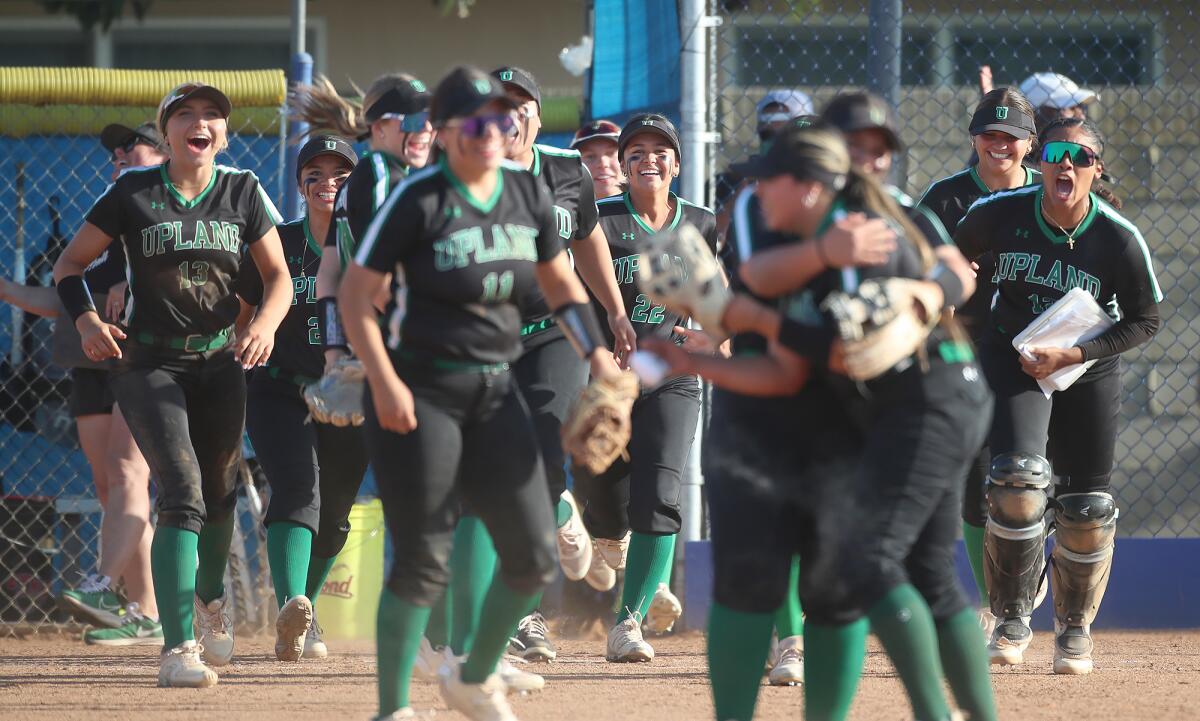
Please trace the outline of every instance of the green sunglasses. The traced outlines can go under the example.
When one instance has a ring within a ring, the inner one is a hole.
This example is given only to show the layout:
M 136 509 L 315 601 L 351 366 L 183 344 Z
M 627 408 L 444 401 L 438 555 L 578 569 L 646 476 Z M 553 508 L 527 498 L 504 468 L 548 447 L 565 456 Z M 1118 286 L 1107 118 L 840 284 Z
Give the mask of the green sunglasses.
M 1042 162 L 1053 164 L 1061 163 L 1064 157 L 1068 158 L 1074 167 L 1089 167 L 1095 164 L 1099 159 L 1099 155 L 1091 149 L 1081 144 L 1065 141 L 1047 142 L 1043 147 L 1041 157 Z

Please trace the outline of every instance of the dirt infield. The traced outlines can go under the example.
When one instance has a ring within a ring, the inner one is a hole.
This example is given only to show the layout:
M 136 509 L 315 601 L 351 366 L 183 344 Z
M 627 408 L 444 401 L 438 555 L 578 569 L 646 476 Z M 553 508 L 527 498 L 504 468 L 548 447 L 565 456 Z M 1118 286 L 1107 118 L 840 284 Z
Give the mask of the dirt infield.
M 269 639 L 239 640 L 239 652 L 214 689 L 200 691 L 155 688 L 156 648 L 104 649 L 58 638 L 20 639 L 0 638 L 0 718 L 7 720 L 138 719 L 154 721 L 195 719 L 229 721 L 306 721 L 310 719 L 370 719 L 375 709 L 374 662 L 370 644 L 331 644 L 334 655 L 326 660 L 284 665 L 273 661 Z M 1039 634 L 1026 667 L 994 674 L 1003 721 L 1082 719 L 1089 721 L 1194 720 L 1200 707 L 1200 631 L 1184 632 L 1098 633 L 1097 671 L 1089 677 L 1054 677 L 1050 672 L 1049 635 Z M 549 680 L 546 691 L 514 701 L 514 706 L 522 721 L 615 721 L 621 719 L 668 721 L 700 721 L 712 718 L 703 637 L 694 635 L 655 640 L 658 657 L 652 664 L 622 665 L 604 663 L 601 642 L 561 641 L 559 662 L 535 668 Z M 873 647 L 851 718 L 863 721 L 902 721 L 911 718 L 901 690 L 884 656 Z M 763 688 L 757 719 L 800 720 L 802 692 L 799 688 Z M 437 718 L 452 721 L 463 717 L 446 710 L 433 685 L 419 682 L 413 690 L 416 707 L 437 709 Z

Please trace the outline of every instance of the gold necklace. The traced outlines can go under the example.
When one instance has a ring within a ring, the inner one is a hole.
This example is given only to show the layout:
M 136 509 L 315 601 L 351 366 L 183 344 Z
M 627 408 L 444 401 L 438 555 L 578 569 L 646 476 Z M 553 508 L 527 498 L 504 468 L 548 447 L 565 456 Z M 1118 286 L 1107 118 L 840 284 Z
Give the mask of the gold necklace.
M 1041 202 L 1043 216 L 1062 233 L 1067 236 L 1067 243 L 1070 250 L 1073 250 L 1075 241 L 1073 232 L 1068 231 L 1054 220 L 1045 204 L 1045 197 L 1043 194 Z M 1078 232 L 1079 225 L 1077 225 L 1073 231 Z

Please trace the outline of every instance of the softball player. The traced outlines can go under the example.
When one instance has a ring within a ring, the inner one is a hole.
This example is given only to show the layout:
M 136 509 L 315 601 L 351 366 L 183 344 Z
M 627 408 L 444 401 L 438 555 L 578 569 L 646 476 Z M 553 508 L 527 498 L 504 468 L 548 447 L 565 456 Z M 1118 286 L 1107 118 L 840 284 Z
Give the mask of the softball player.
M 641 624 L 649 612 L 654 618 L 652 628 L 667 631 L 682 612 L 678 601 L 668 590 L 676 536 L 681 527 L 680 500 L 681 473 L 692 442 L 700 404 L 700 387 L 694 375 L 680 375 L 642 393 L 632 410 L 633 433 L 628 450 L 628 460 L 618 459 L 607 471 L 593 478 L 583 467 L 571 469 L 586 498 L 584 521 L 594 536 L 614 542 L 630 535 L 621 608 L 607 638 L 606 659 L 613 662 L 651 661 L 655 651 L 642 637 Z M 716 230 L 713 212 L 678 197 L 669 189 L 680 168 L 680 145 L 674 124 L 659 114 L 634 115 L 625 125 L 618 140 L 618 154 L 629 186 L 625 193 L 599 201 L 599 223 L 608 241 L 616 277 L 639 340 L 651 337 L 670 338 L 686 320 L 649 301 L 635 283 L 641 243 L 658 232 L 689 223 L 699 228 L 711 250 L 716 253 Z
M 956 230 L 955 240 L 970 257 L 990 252 L 995 256 L 996 298 L 980 344 L 984 370 L 998 400 L 989 443 L 993 457 L 989 473 L 985 568 L 991 610 L 999 620 L 988 647 L 993 664 L 1019 664 L 1032 637 L 1028 624 L 1044 567 L 1045 513 L 1049 504 L 1057 530 L 1050 581 L 1054 599 L 1056 638 L 1053 667 L 1055 673 L 1084 674 L 1092 671 L 1091 627 L 1107 585 L 1114 545 L 1117 508 L 1110 491 L 1121 391 L 1120 354 L 1149 340 L 1160 327 L 1158 304 L 1162 298 L 1146 242 L 1136 227 L 1119 213 L 1111 194 L 1097 184 L 1103 169 L 1104 140 L 1093 124 L 1075 117 L 1051 121 L 1041 134 L 1041 183 L 976 200 Z M 1010 340 L 1059 298 L 1075 286 L 1085 290 L 1112 315 L 1115 325 L 1096 338 L 1069 348 L 1035 348 L 1019 356 Z M 1087 361 L 1096 362 L 1074 385 L 1047 398 L 1036 382 L 1061 368 Z M 1054 499 L 1045 497 L 1053 479 Z
M 617 152 L 617 142 L 622 128 L 611 121 L 602 119 L 594 121 L 580 128 L 574 136 L 570 144 L 570 148 L 578 151 L 585 166 L 591 175 L 595 198 L 599 199 L 621 194 L 624 178 Z
M 591 178 L 577 151 L 559 149 L 535 143 L 541 124 L 541 93 L 535 80 L 528 71 L 515 67 L 500 67 L 491 74 L 500 81 L 517 111 L 517 126 L 507 152 L 509 159 L 532 173 L 553 200 L 558 232 L 579 274 L 600 303 L 616 341 L 617 357 L 623 360 L 635 346 L 635 337 L 613 275 L 607 240 L 598 225 Z M 579 359 L 550 312 L 538 286 L 532 285 L 521 299 L 523 355 L 513 368 L 515 380 L 532 416 L 549 486 L 549 499 L 556 510 L 558 557 L 567 579 L 582 580 L 592 564 L 592 545 L 566 481 L 566 465 L 560 430 L 570 406 L 587 383 L 587 364 Z M 457 656 L 468 652 L 473 642 L 485 590 L 495 565 L 495 551 L 473 509 L 468 508 L 457 535 L 451 582 L 452 648 Z M 511 652 L 529 661 L 552 661 L 557 654 L 547 635 L 546 621 L 538 609 L 518 623 Z M 514 679 L 520 669 L 504 668 L 508 682 L 539 688 L 544 682 L 539 678 Z
M 805 625 L 806 719 L 844 719 L 861 669 L 868 617 L 906 684 L 917 718 L 946 719 L 952 717 L 940 690 L 939 649 L 958 702 L 973 718 L 995 718 L 979 629 L 953 572 L 960 486 L 957 481 L 986 423 L 977 412 L 991 403 L 972 361 L 969 345 L 957 340 L 952 322 L 932 335 L 924 350 L 874 380 L 855 385 L 830 370 L 839 367 L 832 327 L 817 309 L 832 290 L 852 289 L 865 277 L 931 277 L 955 303 L 970 288 L 969 277 L 933 265 L 933 252 L 882 188 L 855 168 L 839 135 L 813 128 L 785 131 L 766 153 L 741 167 L 749 177 L 760 177 L 757 190 L 767 228 L 812 239 L 758 253 L 741 267 L 741 278 L 753 292 L 775 295 L 781 274 L 802 285 L 780 301 L 781 314 L 738 295 L 720 322 L 729 331 L 752 331 L 772 341 L 765 356 L 726 359 L 686 354 L 664 343 L 653 344 L 674 369 L 700 373 L 739 395 L 798 394 L 786 440 L 766 432 L 787 449 L 769 460 L 743 464 L 746 451 L 720 456 L 724 448 L 714 449 L 711 464 L 717 481 L 711 487 L 716 595 L 713 624 L 719 642 L 743 657 L 713 671 L 719 718 L 747 719 L 753 714 L 755 690 L 745 677 L 764 658 L 775 608 L 781 603 L 793 553 L 801 552 L 800 587 L 807 617 Z M 889 219 L 895 239 L 857 260 L 828 232 L 853 210 Z M 789 483 L 767 478 L 764 472 L 787 473 Z
M 500 81 L 473 68 L 459 67 L 441 81 L 432 99 L 431 116 L 444 157 L 439 164 L 412 175 L 392 193 L 368 229 L 338 293 L 346 332 L 366 370 L 370 388 L 365 409 L 368 446 L 395 549 L 394 562 L 380 604 L 378 630 L 380 717 L 413 718 L 408 696 L 409 681 L 431 606 L 445 589 L 459 498 L 482 517 L 499 552 L 499 571 L 487 595 L 473 649 L 463 664 L 449 669 L 441 682 L 446 703 L 473 719 L 515 719 L 504 698 L 505 686 L 494 673 L 515 623 L 532 609 L 538 594 L 554 575 L 554 517 L 549 504 L 535 430 L 508 366 L 522 355 L 520 312 L 516 304 L 536 278 L 563 331 L 591 361 L 594 376 L 618 374 L 595 317 L 564 253 L 550 198 L 533 174 L 505 160 L 508 138 L 516 126 L 515 110 Z M 392 328 L 386 348 L 372 302 L 392 272 L 405 274 L 406 311 Z
M 292 294 L 275 225 L 278 215 L 254 174 L 214 164 L 215 154 L 227 147 L 228 98 L 215 87 L 189 81 L 170 91 L 159 106 L 158 125 L 170 149 L 168 161 L 160 166 L 126 172 L 90 208 L 83 226 L 56 262 L 54 273 L 61 300 L 79 329 L 85 354 L 94 361 L 117 357 L 110 384 L 132 434 L 158 482 L 158 519 L 151 550 L 154 586 L 162 618 L 165 649 L 158 676 L 160 686 L 212 686 L 218 677 L 203 661 L 223 666 L 232 656 L 233 640 L 222 583 L 234 521 L 236 469 L 240 458 L 245 402 L 244 370 L 265 362 L 272 352 L 274 331 L 286 312 Z M 126 316 L 129 331 L 100 320 L 81 272 L 110 245 L 115 237 L 123 239 L 131 297 Z M 234 337 L 231 328 L 239 310 L 233 289 L 248 251 L 263 277 L 265 292 L 258 316 Z M 199 645 L 192 637 L 193 605 L 201 636 Z
M 97 573 L 88 574 L 79 586 L 61 592 L 57 606 L 78 619 L 97 626 L 83 633 L 86 644 L 129 645 L 162 644 L 162 634 L 152 586 L 149 559 L 151 531 L 148 484 L 150 472 L 131 437 L 108 386 L 108 369 L 89 363 L 72 367 L 69 408 L 76 421 L 81 447 L 91 467 L 96 493 L 104 512 L 99 536 L 100 554 Z M 162 140 L 152 122 L 134 129 L 112 123 L 101 131 L 101 145 L 112 154 L 111 180 L 115 180 L 125 168 L 162 164 L 165 156 Z M 87 267 L 85 277 L 89 287 L 108 294 L 106 316 L 119 318 L 124 306 L 124 257 L 118 243 Z M 61 308 L 55 288 L 20 284 L 0 278 L 0 300 L 46 318 L 58 318 Z M 128 604 L 116 593 L 114 583 L 123 580 Z
M 318 241 L 329 229 L 336 193 L 359 159 L 348 142 L 339 136 L 321 135 L 309 139 L 299 151 L 297 179 L 307 205 L 306 217 L 278 226 L 295 296 L 291 307 L 276 334 L 276 348 L 267 366 L 253 372 L 248 387 L 246 429 L 272 490 L 266 516 L 268 557 L 279 610 L 276 625 L 276 657 L 285 662 L 328 654 L 313 618 L 313 604 L 338 553 L 344 548 L 349 528 L 348 517 L 367 466 L 366 449 L 359 427 L 339 427 L 310 420 L 301 388 L 320 379 L 324 367 L 316 308 L 316 276 L 322 248 Z M 244 302 L 257 307 L 263 290 L 257 274 L 247 269 L 237 290 Z
M 1017 89 L 1001 87 L 987 93 L 975 109 L 969 128 L 978 163 L 950 176 L 933 182 L 920 199 L 918 207 L 931 211 L 948 231 L 953 231 L 973 202 L 993 192 L 1022 187 L 1038 181 L 1038 172 L 1024 166 L 1022 162 L 1036 147 L 1037 139 L 1034 133 L 1034 109 Z M 983 571 L 983 551 L 986 504 L 984 497 L 988 469 L 992 454 L 985 445 L 968 469 L 962 514 L 962 533 L 980 598 L 988 597 Z M 991 280 L 994 269 L 990 254 L 978 258 L 978 291 L 956 314 L 978 345 L 985 332 L 990 305 L 995 289 Z M 995 618 L 985 609 L 980 610 L 980 621 L 986 635 L 994 628 Z

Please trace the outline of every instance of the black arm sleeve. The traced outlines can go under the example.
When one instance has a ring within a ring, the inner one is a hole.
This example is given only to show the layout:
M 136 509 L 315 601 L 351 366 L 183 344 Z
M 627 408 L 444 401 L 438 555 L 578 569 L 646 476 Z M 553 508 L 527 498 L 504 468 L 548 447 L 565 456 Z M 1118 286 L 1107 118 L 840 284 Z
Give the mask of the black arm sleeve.
M 1161 295 L 1148 250 L 1139 234 L 1126 238 L 1125 246 L 1117 259 L 1119 264 L 1115 271 L 1117 301 L 1122 313 L 1122 319 L 1102 335 L 1080 345 L 1085 360 L 1097 359 L 1115 355 L 1131 349 L 1149 340 L 1159 329 L 1161 322 L 1158 306 Z

